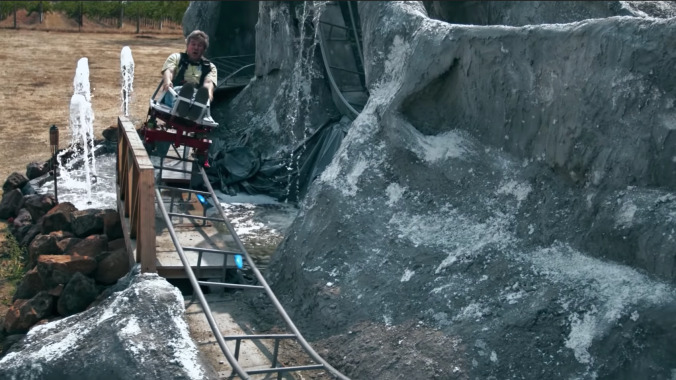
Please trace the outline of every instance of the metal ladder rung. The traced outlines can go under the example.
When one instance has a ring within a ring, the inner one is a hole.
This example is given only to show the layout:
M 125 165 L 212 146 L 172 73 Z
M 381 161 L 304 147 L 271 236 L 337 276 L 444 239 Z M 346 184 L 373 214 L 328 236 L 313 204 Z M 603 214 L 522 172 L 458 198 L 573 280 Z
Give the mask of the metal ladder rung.
M 329 65 L 329 68 L 338 70 L 346 72 L 357 75 L 363 75 L 365 74 L 358 71 L 353 70 Z
M 228 340 L 247 339 L 251 340 L 256 339 L 295 339 L 297 336 L 293 334 L 257 334 L 253 335 L 224 335 L 222 339 Z
M 183 217 L 195 219 L 200 220 L 205 220 L 217 222 L 224 222 L 223 219 L 210 217 L 198 216 L 189 214 L 175 213 L 167 213 L 169 216 L 174 217 Z
M 205 286 L 211 286 L 227 288 L 246 289 L 264 289 L 264 287 L 260 285 L 248 285 L 244 284 L 224 283 L 204 281 L 198 281 L 198 284 Z
M 164 189 L 173 190 L 181 192 L 186 192 L 204 195 L 208 196 L 212 195 L 209 192 L 191 189 L 174 187 L 170 186 L 160 185 L 156 186 L 160 189 Z
M 268 373 L 289 372 L 307 370 L 314 370 L 325 369 L 324 365 L 320 364 L 316 364 L 312 365 L 299 366 L 283 367 L 279 367 L 260 369 L 248 369 L 245 371 L 249 374 L 264 374 Z
M 188 158 L 173 156 L 168 156 L 170 157 L 165 157 L 164 160 L 176 161 L 188 163 L 198 163 L 196 160 Z
M 170 171 L 178 172 L 187 173 L 189 174 L 193 172 L 191 169 L 191 171 L 179 169 L 169 168 L 170 167 L 157 166 L 153 166 L 155 170 L 156 169 Z
M 184 251 L 194 251 L 208 253 L 226 254 L 229 255 L 245 255 L 242 252 L 228 251 L 223 250 L 206 248 L 194 247 L 182 247 Z

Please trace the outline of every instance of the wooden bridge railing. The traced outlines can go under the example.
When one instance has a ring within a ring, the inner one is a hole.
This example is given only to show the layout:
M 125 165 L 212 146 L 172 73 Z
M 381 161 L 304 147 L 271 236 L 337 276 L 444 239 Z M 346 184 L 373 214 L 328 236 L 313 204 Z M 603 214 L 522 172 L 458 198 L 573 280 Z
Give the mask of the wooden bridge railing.
M 141 263 L 141 272 L 156 272 L 156 247 L 155 214 L 154 167 L 134 126 L 128 118 L 121 116 L 118 119 L 117 162 L 117 197 L 118 211 L 120 215 L 127 249 L 134 258 L 137 263 Z

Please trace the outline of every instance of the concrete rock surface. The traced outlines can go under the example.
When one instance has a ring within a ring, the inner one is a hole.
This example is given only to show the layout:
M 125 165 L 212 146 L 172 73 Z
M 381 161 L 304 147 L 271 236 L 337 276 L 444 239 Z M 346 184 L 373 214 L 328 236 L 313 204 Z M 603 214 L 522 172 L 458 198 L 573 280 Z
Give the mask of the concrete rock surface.
M 157 275 L 136 273 L 130 275 L 96 307 L 70 317 L 34 327 L 0 360 L 0 379 L 24 379 L 28 378 L 51 379 L 126 379 L 139 378 L 172 379 L 202 379 L 215 377 L 205 371 L 198 358 L 196 346 L 190 338 L 184 318 L 183 298 L 179 291 Z

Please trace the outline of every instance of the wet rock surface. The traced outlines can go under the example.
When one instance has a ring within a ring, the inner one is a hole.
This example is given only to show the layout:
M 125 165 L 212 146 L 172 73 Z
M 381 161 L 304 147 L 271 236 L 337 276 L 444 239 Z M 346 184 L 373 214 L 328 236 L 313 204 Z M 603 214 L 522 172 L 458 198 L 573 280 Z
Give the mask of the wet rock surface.
M 673 225 L 673 146 L 670 142 L 673 107 L 672 50 L 667 49 L 674 31 L 673 20 L 645 17 L 670 15 L 669 6 L 652 13 L 632 2 L 539 4 L 513 3 L 466 3 L 462 6 L 484 7 L 484 27 L 452 24 L 428 18 L 423 3 L 359 3 L 369 103 L 352 124 L 339 153 L 306 195 L 301 212 L 267 270 L 275 290 L 302 330 L 339 370 L 355 378 L 388 378 L 617 377 L 629 372 L 636 377 L 669 377 L 675 364 L 665 339 L 644 331 L 667 331 L 674 302 Z M 266 115 L 267 119 L 228 119 L 233 133 L 249 133 L 256 144 L 271 148 L 270 133 L 292 134 L 294 124 L 279 118 L 281 106 L 271 95 L 294 77 L 282 70 L 265 71 L 229 105 L 233 115 Z M 429 345 L 414 351 L 394 338 L 406 335 L 421 345 L 427 329 L 456 347 Z M 267 13 L 283 26 L 302 16 L 303 10 L 268 4 Z M 278 55 L 260 56 L 259 70 L 282 55 L 279 50 L 268 50 Z M 408 366 L 418 354 L 429 358 L 429 366 Z M 252 93 L 262 94 L 248 102 Z
M 425 379 L 430 378 L 672 378 L 675 353 L 674 227 L 673 110 L 674 20 L 648 17 L 670 15 L 670 3 L 639 5 L 635 2 L 573 3 L 465 3 L 465 15 L 448 3 L 363 2 L 359 7 L 370 101 L 352 125 L 334 161 L 314 183 L 303 202 L 303 208 L 266 272 L 274 289 L 302 332 L 329 362 L 351 378 Z M 310 126 L 321 125 L 337 112 L 322 74 L 321 64 L 306 22 L 315 12 L 304 4 L 266 3 L 259 8 L 259 19 L 268 20 L 257 33 L 257 78 L 231 103 L 213 111 L 216 117 L 229 122 L 221 137 L 237 139 L 244 136 L 265 155 L 289 148 Z M 81 352 L 96 365 L 58 370 L 73 376 L 96 377 L 106 374 L 134 377 L 131 368 L 177 370 L 164 344 L 158 363 L 133 363 L 129 356 L 100 363 L 109 342 L 89 338 Z M 121 337 L 109 345 L 121 353 L 138 348 L 114 346 L 140 343 L 139 337 L 93 308 L 67 319 L 103 328 L 95 333 Z M 29 365 L 10 354 L 0 361 L 3 374 L 25 372 Z M 21 346 L 48 339 L 43 327 L 35 327 Z M 157 308 L 174 303 L 175 297 L 160 291 Z M 119 294 L 139 302 L 140 293 L 151 299 L 158 291 Z M 124 297 L 107 299 L 102 305 L 127 304 Z M 48 292 L 63 295 L 66 286 L 59 284 Z M 262 41 L 281 41 L 268 50 Z M 259 315 L 261 326 L 275 324 Z M 72 360 L 75 354 L 67 350 L 61 357 Z M 86 356 L 94 346 L 101 356 Z M 124 320 L 127 327 L 143 321 Z M 445 21 L 484 25 L 457 25 Z
M 202 367 L 195 345 L 190 338 L 183 317 L 183 298 L 178 290 L 157 275 L 130 273 L 127 279 L 119 283 L 115 289 L 99 302 L 97 307 L 86 310 L 70 317 L 34 327 L 27 335 L 12 340 L 17 341 L 0 361 L 0 378 L 24 378 L 32 376 L 44 379 L 91 379 L 95 378 L 114 379 L 146 377 L 163 378 L 203 379 L 212 376 Z M 40 299 L 47 305 L 54 298 L 43 291 Z M 67 301 L 60 301 L 62 307 L 72 307 Z M 78 286 L 82 292 L 90 286 Z M 84 283 L 91 280 L 78 276 Z M 67 285 L 64 293 L 70 291 Z M 82 365 L 72 365 L 76 362 Z

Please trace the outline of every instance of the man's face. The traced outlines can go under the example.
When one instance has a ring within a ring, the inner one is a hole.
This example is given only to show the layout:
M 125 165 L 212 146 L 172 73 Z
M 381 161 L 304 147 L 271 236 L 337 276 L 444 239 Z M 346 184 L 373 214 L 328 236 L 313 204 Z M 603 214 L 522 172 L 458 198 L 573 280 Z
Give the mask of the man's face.
M 202 56 L 205 50 L 205 46 L 203 42 L 199 40 L 195 39 L 191 39 L 187 46 L 186 52 L 188 56 L 191 61 L 198 61 Z

